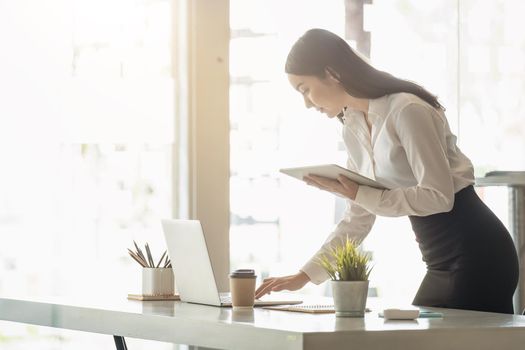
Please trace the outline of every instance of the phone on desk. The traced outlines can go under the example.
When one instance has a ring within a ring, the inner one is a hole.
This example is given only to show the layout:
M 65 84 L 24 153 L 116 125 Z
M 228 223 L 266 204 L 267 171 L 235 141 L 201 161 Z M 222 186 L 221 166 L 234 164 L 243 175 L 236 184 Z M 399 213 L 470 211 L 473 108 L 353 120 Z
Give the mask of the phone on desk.
M 420 310 L 416 308 L 405 309 L 389 308 L 379 312 L 379 317 L 383 318 L 386 320 L 414 320 L 417 318 L 436 318 L 443 317 L 442 313 L 432 311 L 424 310 Z

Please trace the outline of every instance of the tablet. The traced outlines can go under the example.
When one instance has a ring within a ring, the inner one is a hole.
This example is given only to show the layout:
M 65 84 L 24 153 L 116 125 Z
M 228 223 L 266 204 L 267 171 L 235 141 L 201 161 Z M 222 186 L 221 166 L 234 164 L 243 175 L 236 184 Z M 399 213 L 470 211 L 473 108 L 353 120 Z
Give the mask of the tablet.
M 301 167 L 280 169 L 280 172 L 303 181 L 303 177 L 309 174 L 321 176 L 333 179 L 336 179 L 338 175 L 343 175 L 347 177 L 351 180 L 359 184 L 380 189 L 387 189 L 387 187 L 376 181 L 361 175 L 348 169 L 342 167 L 335 164 L 326 164 L 322 165 L 317 165 Z

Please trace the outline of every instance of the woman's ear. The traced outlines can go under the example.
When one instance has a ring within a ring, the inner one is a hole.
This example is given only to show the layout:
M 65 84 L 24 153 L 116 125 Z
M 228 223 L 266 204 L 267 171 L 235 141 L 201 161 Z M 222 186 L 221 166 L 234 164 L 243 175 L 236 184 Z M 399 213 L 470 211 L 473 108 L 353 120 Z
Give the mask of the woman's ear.
M 337 83 L 340 83 L 340 76 L 335 70 L 330 67 L 327 66 L 325 69 L 325 73 L 326 77 Z

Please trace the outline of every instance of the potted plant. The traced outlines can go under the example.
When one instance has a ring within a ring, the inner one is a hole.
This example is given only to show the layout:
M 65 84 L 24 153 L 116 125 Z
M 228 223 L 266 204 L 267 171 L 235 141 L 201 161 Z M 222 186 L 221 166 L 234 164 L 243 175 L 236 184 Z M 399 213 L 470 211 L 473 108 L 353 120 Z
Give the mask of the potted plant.
M 359 250 L 359 241 L 347 237 L 342 245 L 332 248 L 329 253 L 321 256 L 319 263 L 328 274 L 330 276 L 336 316 L 343 317 L 363 317 L 365 310 L 368 291 L 369 275 L 372 269 L 370 266 L 371 256 Z

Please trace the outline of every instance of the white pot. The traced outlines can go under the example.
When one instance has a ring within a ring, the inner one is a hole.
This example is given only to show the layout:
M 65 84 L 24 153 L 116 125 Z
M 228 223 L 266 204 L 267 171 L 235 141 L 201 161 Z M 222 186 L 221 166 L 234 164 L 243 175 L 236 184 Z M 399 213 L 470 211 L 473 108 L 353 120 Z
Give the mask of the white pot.
M 336 316 L 341 317 L 363 317 L 365 312 L 369 281 L 331 281 L 332 291 L 335 306 Z
M 150 296 L 170 296 L 174 295 L 174 291 L 175 287 L 173 269 L 171 268 L 142 268 L 142 294 Z

